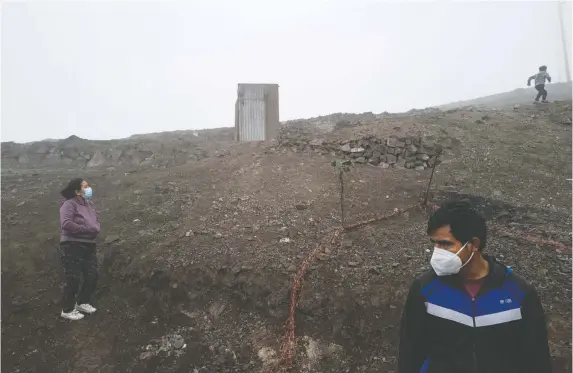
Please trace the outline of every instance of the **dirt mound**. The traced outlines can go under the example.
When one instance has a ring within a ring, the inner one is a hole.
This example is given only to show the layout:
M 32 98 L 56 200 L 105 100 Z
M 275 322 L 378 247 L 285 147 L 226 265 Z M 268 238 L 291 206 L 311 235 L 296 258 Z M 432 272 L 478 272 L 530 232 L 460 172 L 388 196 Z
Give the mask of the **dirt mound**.
M 139 135 L 135 135 L 123 140 L 97 141 L 86 140 L 73 135 L 63 140 L 49 140 L 25 144 L 18 144 L 11 142 L 2 143 L 2 160 L 3 168 L 23 169 L 54 168 L 82 168 L 93 169 L 111 167 L 150 168 L 163 168 L 183 164 L 189 161 L 196 161 L 206 157 L 215 155 L 220 148 L 219 143 L 228 143 L 234 139 L 234 131 L 228 127 L 223 129 L 195 131 L 179 131 L 166 133 Z
M 437 202 L 455 196 L 472 199 L 487 216 L 491 234 L 486 248 L 536 285 L 547 313 L 555 373 L 571 371 L 571 203 L 571 126 L 561 123 L 571 115 L 571 101 L 543 106 L 522 106 L 505 110 L 463 109 L 393 114 L 323 118 L 285 123 L 278 142 L 235 144 L 225 138 L 214 144 L 188 132 L 186 146 L 213 151 L 200 159 L 145 169 L 126 161 L 127 171 L 84 168 L 81 173 L 92 185 L 102 221 L 102 237 L 99 247 L 101 278 L 95 301 L 98 313 L 74 324 L 58 319 L 61 275 L 58 253 L 58 190 L 79 171 L 46 167 L 31 171 L 16 164 L 11 174 L 3 167 L 2 198 L 2 328 L 3 334 L 2 369 L 14 372 L 257 372 L 278 371 L 289 323 L 291 281 L 308 255 L 340 221 L 337 179 L 330 162 L 344 155 L 343 146 L 386 146 L 386 155 L 400 156 L 409 138 L 418 151 L 426 141 L 443 146 L 442 163 L 436 169 L 430 201 Z M 334 244 L 323 247 L 309 266 L 294 313 L 296 346 L 293 364 L 296 372 L 390 372 L 396 370 L 398 326 L 405 295 L 411 279 L 428 268 L 430 254 L 425 232 L 426 210 L 414 209 L 381 222 L 373 222 L 343 233 Z M 346 175 L 345 196 L 348 224 L 418 204 L 425 191 L 430 171 L 356 163 Z M 167 154 L 167 145 L 152 139 L 175 139 L 175 134 L 157 134 L 105 143 L 110 148 L 127 149 L 137 143 L 137 152 L 151 145 Z M 67 142 L 86 154 L 102 144 L 81 139 L 70 138 L 56 142 L 44 142 L 61 152 Z M 27 144 L 25 155 L 41 154 L 45 159 L 49 153 L 33 153 L 43 143 Z M 412 139 L 423 138 L 419 146 Z M 340 120 L 350 121 L 337 127 Z
M 470 100 L 461 101 L 439 106 L 438 109 L 446 110 L 471 106 L 498 107 L 505 107 L 515 105 L 530 105 L 537 94 L 537 92 L 532 86 L 531 88 L 522 88 L 509 92 L 492 95 Z M 566 83 L 556 83 L 547 85 L 547 89 L 549 93 L 549 99 L 557 101 L 570 101 L 572 98 L 573 87 L 571 82 Z

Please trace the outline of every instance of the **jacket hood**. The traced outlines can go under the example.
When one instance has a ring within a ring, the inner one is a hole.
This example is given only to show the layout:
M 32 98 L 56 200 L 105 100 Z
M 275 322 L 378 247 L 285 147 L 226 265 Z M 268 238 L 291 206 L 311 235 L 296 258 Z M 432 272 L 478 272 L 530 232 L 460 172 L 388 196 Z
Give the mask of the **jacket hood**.
M 508 274 L 512 272 L 510 267 L 502 263 L 496 258 L 492 256 L 488 255 L 483 255 L 484 259 L 489 262 L 490 270 L 488 276 L 492 276 L 493 278 L 498 279 L 505 277 Z

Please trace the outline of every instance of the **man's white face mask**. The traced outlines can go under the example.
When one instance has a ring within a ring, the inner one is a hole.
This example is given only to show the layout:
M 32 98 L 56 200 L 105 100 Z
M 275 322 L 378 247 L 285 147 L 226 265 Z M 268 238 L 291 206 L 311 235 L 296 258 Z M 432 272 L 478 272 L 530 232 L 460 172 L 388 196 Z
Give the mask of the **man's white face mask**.
M 467 241 L 457 253 L 453 253 L 447 250 L 435 247 L 430 262 L 434 270 L 438 276 L 443 276 L 456 274 L 466 265 L 470 262 L 473 257 L 474 251 L 468 260 L 464 264 L 458 254 L 464 250 L 468 243 Z

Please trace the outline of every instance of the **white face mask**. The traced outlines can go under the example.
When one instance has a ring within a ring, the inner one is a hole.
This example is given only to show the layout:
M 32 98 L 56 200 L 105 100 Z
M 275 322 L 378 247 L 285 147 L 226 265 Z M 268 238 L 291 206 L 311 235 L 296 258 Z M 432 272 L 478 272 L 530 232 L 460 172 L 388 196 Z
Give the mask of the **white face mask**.
M 441 276 L 457 274 L 464 266 L 470 262 L 473 257 L 474 253 L 473 252 L 468 260 L 463 264 L 458 254 L 467 246 L 467 242 L 457 253 L 453 253 L 447 250 L 435 247 L 430 262 L 434 270 L 438 276 Z

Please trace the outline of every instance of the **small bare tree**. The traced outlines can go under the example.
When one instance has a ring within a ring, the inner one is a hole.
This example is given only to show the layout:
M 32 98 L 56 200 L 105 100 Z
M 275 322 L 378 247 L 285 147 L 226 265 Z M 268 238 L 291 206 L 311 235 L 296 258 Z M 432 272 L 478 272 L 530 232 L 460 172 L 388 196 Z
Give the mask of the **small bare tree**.
M 442 154 L 443 150 L 443 148 L 439 145 L 437 146 L 436 147 L 436 154 L 433 159 L 432 164 L 432 169 L 425 195 L 423 205 L 427 207 L 429 197 L 430 189 L 436 167 L 438 165 L 441 163 L 440 155 Z
M 344 173 L 350 171 L 350 167 L 352 166 L 352 162 L 350 160 L 346 160 L 336 159 L 331 162 L 331 164 L 338 175 L 340 191 L 340 200 L 341 222 L 343 226 L 345 222 L 344 205 Z

